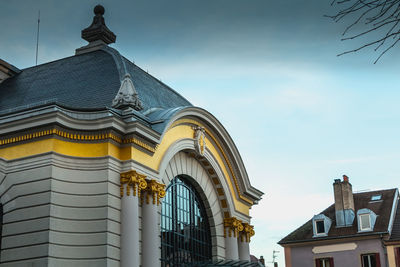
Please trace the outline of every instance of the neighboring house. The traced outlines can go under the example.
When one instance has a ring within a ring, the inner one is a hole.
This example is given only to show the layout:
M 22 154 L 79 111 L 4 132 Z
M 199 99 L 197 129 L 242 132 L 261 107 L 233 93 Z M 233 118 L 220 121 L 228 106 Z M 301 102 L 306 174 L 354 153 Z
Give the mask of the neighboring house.
M 209 266 L 260 266 L 250 262 L 249 242 L 254 233 L 249 209 L 260 200 L 263 193 L 252 186 L 239 153 L 229 134 L 216 118 L 206 110 L 195 106 L 171 88 L 134 64 L 108 45 L 117 38 L 105 25 L 103 6 L 96 6 L 93 23 L 82 31 L 82 37 L 90 43 L 76 50 L 76 55 L 20 70 L 0 59 L 0 242 L 1 246 L 0 263 L 2 267 L 36 266 L 71 267 L 106 267 Z
M 398 205 L 399 194 L 398 189 L 379 190 L 352 194 L 352 186 L 349 182 L 348 177 L 344 175 L 343 180 L 337 179 L 333 183 L 335 203 L 281 240 L 279 244 L 284 247 L 286 267 L 379 267 L 387 266 L 385 242 L 391 239 L 392 230 Z M 397 231 L 395 237 L 400 238 Z M 400 245 L 399 241 L 395 244 Z
M 392 231 L 390 237 L 387 241 L 384 242 L 386 247 L 388 260 L 388 266 L 391 267 L 400 267 L 400 205 L 398 205 L 397 208 L 396 216 L 394 222 Z

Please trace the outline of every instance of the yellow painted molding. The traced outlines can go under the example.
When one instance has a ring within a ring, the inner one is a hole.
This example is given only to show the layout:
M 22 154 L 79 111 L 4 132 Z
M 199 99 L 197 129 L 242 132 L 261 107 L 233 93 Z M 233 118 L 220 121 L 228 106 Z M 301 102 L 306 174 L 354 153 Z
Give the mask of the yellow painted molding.
M 86 134 L 74 132 L 70 132 L 56 128 L 51 129 L 43 130 L 32 133 L 26 134 L 22 134 L 18 136 L 10 137 L 4 137 L 0 138 L 0 147 L 6 145 L 12 144 L 24 141 L 29 141 L 45 136 L 56 136 L 73 141 L 105 141 L 112 140 L 120 144 L 134 144 L 145 149 L 150 152 L 154 153 L 156 149 L 142 141 L 134 137 L 122 138 L 110 132 L 106 133 L 88 133 Z
M 166 131 L 160 144 L 154 148 L 134 138 L 129 138 L 123 139 L 111 133 L 85 134 L 71 133 L 58 129 L 44 130 L 29 134 L 23 134 L 17 137 L 0 138 L 0 158 L 11 160 L 52 152 L 68 156 L 85 158 L 109 156 L 123 161 L 128 160 L 133 160 L 155 171 L 160 171 L 160 165 L 163 158 L 169 149 L 175 142 L 185 139 L 193 139 L 194 135 L 193 125 L 204 127 L 206 132 L 206 138 L 207 148 L 216 160 L 224 175 L 227 179 L 227 183 L 232 196 L 233 203 L 236 210 L 246 215 L 249 215 L 249 210 L 253 202 L 242 195 L 239 189 L 237 179 L 230 162 L 222 147 L 209 130 L 200 123 L 191 119 L 182 119 L 177 121 Z M 121 144 L 135 144 L 141 148 L 134 146 Z
M 204 129 L 207 134 L 217 146 L 225 161 L 228 166 L 228 167 L 233 178 L 235 187 L 238 193 L 240 199 L 241 199 L 251 205 L 255 204 L 251 200 L 241 194 L 241 192 L 239 188 L 238 181 L 233 169 L 232 165 L 225 152 L 221 145 L 210 131 L 202 124 L 192 119 L 182 119 L 175 121 L 170 127 L 170 129 L 182 124 L 186 123 L 196 125 L 196 126 L 204 128 Z M 213 152 L 212 150 L 214 156 L 216 155 L 215 152 L 217 152 L 215 149 Z M 207 146 L 211 151 L 212 147 Z

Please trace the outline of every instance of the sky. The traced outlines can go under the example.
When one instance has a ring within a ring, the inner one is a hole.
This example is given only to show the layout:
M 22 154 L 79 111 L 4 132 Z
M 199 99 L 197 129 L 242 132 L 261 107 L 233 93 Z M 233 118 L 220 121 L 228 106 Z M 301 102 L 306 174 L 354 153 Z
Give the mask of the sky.
M 22 69 L 35 64 L 36 33 L 38 9 L 41 15 L 38 64 L 74 55 L 75 49 L 87 44 L 80 37 L 80 31 L 90 25 L 93 15 L 93 7 L 100 2 L 105 8 L 106 25 L 117 35 L 117 41 L 112 46 L 129 59 L 182 94 L 193 104 L 211 112 L 229 132 L 240 152 L 253 186 L 266 193 L 260 203 L 252 208 L 251 214 L 256 233 L 251 242 L 251 253 L 257 256 L 263 255 L 270 267 L 273 250 L 277 251 L 279 266 L 284 266 L 283 248 L 276 244 L 282 238 L 333 203 L 333 180 L 348 175 L 354 191 L 398 188 L 400 145 L 399 109 L 400 89 L 398 74 L 400 47 L 394 47 L 376 64 L 372 64 L 379 54 L 370 49 L 338 57 L 339 53 L 356 48 L 366 40 L 340 41 L 346 23 L 335 23 L 323 16 L 336 13 L 329 0 L 201 0 L 160 0 L 100 1 L 0 0 L 0 58 Z

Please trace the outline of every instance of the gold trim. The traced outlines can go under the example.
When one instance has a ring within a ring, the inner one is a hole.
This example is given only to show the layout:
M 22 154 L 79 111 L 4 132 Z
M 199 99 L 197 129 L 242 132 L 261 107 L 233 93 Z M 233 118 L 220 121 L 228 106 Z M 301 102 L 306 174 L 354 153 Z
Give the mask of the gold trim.
M 247 238 L 246 239 L 247 244 L 248 243 L 250 242 L 250 238 L 255 235 L 254 226 L 251 225 L 247 223 L 243 223 L 243 231 L 241 233 L 241 242 L 243 242 L 243 237 Z
M 144 190 L 146 197 L 146 204 L 150 204 L 150 195 L 152 196 L 153 200 L 152 204 L 154 205 L 157 204 L 157 206 L 158 206 L 160 202 L 160 198 L 161 198 L 165 197 L 166 193 L 165 189 L 166 185 L 158 182 L 156 180 L 152 179 L 146 179 L 147 185 L 147 186 Z M 141 198 L 141 203 L 143 203 L 143 194 Z
M 132 187 L 133 191 L 133 196 L 136 196 L 136 191 L 139 198 L 142 190 L 146 189 L 147 185 L 146 179 L 145 181 L 146 176 L 138 173 L 134 170 L 132 170 L 127 172 L 120 174 L 120 196 L 123 197 L 124 195 L 124 184 L 126 184 L 126 196 L 129 196 L 131 187 Z
M 226 237 L 226 230 L 228 230 L 228 236 L 231 237 L 233 231 L 234 237 L 238 237 L 238 233 L 244 230 L 242 229 L 244 228 L 241 220 L 239 220 L 235 217 L 230 217 L 228 218 L 224 218 L 224 237 Z
M 233 170 L 232 164 L 230 162 L 222 147 L 217 140 L 205 126 L 198 122 L 194 120 L 190 119 L 180 119 L 182 120 L 178 120 L 171 124 L 170 128 L 172 128 L 179 125 L 180 124 L 186 123 L 193 124 L 199 127 L 203 127 L 208 136 L 212 137 L 211 138 L 217 146 L 219 150 L 223 156 L 224 159 L 227 164 L 233 178 L 236 189 L 238 193 L 239 198 L 248 203 L 249 204 L 253 205 L 254 203 L 253 201 L 247 198 L 241 194 L 238 184 L 237 178 Z
M 114 134 L 109 132 L 107 133 L 89 133 L 85 134 L 81 133 L 74 133 L 65 131 L 57 128 L 42 130 L 36 132 L 13 137 L 6 137 L 0 138 L 0 146 L 5 145 L 11 144 L 23 141 L 27 141 L 41 137 L 53 135 L 61 137 L 65 139 L 71 140 L 86 141 L 97 141 L 112 140 L 120 144 L 134 144 L 145 149 L 150 152 L 155 153 L 156 149 L 142 141 L 138 139 L 133 137 L 121 138 Z

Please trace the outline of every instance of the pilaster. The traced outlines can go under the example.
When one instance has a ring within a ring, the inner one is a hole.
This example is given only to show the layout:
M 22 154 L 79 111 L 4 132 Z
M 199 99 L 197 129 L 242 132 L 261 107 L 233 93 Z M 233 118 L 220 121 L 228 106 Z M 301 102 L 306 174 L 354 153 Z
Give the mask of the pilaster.
M 224 226 L 225 248 L 225 256 L 227 260 L 238 260 L 239 258 L 238 241 L 239 233 L 243 230 L 243 226 L 241 221 L 234 217 L 224 218 Z
M 161 253 L 160 246 L 161 248 L 160 229 L 160 220 L 158 212 L 159 208 L 160 198 L 164 197 L 166 193 L 165 190 L 165 185 L 158 182 L 152 179 L 147 179 L 147 187 L 143 191 L 141 198 L 142 208 L 142 267 L 149 267 L 160 266 L 160 261 Z
M 147 187 L 147 183 L 144 176 L 133 170 L 120 175 L 121 211 L 121 267 L 140 267 L 139 246 L 139 211 L 138 198 L 141 194 L 141 191 Z

